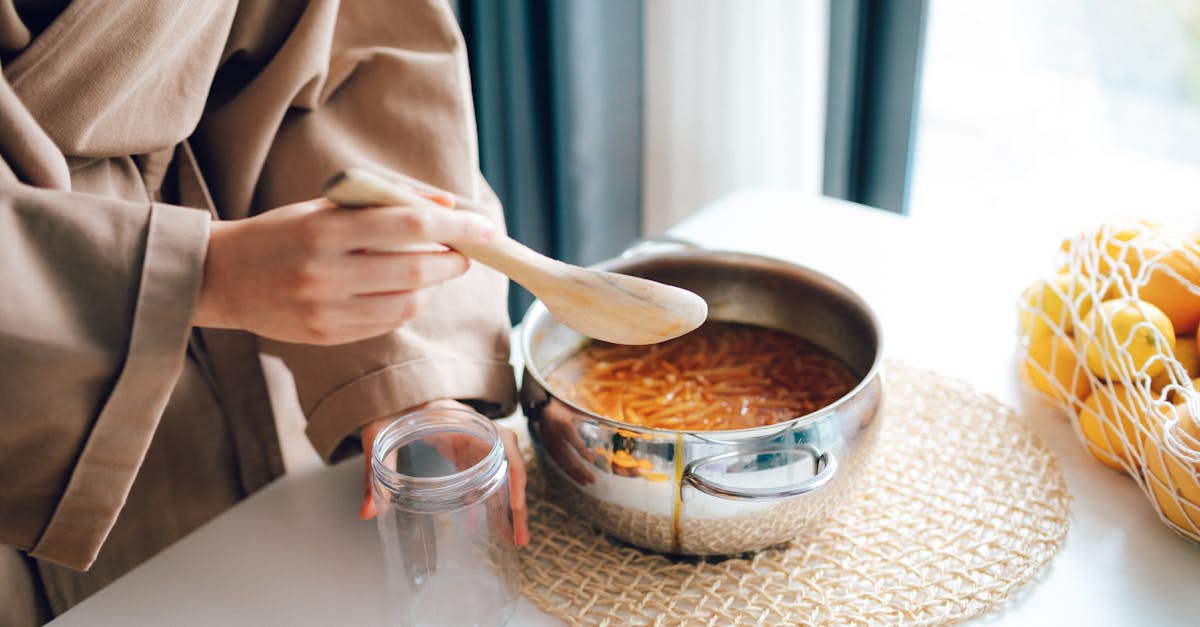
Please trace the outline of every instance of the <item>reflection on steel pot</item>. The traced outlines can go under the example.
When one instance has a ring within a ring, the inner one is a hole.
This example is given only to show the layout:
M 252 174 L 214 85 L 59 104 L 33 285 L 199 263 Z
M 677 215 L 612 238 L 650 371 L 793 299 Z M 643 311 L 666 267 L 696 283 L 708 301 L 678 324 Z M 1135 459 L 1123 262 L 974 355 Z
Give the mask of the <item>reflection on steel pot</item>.
M 526 364 L 520 396 L 537 454 L 555 497 L 572 511 L 613 536 L 651 550 L 688 555 L 724 555 L 757 550 L 785 542 L 822 521 L 853 486 L 873 445 L 882 409 L 881 328 L 871 308 L 849 288 L 815 271 L 771 258 L 728 252 L 686 250 L 631 255 L 599 264 L 601 268 L 676 285 L 700 294 L 709 303 L 709 319 L 753 324 L 788 332 L 817 344 L 845 362 L 860 381 L 849 393 L 826 407 L 786 422 L 749 429 L 718 431 L 674 431 L 633 426 L 585 411 L 548 388 L 545 377 L 555 366 L 589 341 L 556 322 L 539 302 L 534 304 L 523 319 L 521 343 Z

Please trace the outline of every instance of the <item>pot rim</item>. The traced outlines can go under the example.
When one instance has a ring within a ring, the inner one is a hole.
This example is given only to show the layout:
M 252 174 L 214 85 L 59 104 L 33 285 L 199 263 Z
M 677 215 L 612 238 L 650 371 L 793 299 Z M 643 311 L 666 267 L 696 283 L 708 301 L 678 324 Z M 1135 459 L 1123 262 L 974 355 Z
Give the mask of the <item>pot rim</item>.
M 640 426 L 619 421 L 590 411 L 562 397 L 549 386 L 539 369 L 530 362 L 533 322 L 551 315 L 540 299 L 534 301 L 526 311 L 521 322 L 520 343 L 523 372 L 531 377 L 551 396 L 590 418 L 608 426 L 641 434 L 673 437 L 681 433 L 705 440 L 720 441 L 730 438 L 743 439 L 749 436 L 772 435 L 801 426 L 807 426 L 835 413 L 879 377 L 884 356 L 882 328 L 877 314 L 862 296 L 842 282 L 809 267 L 772 257 L 749 253 L 701 248 L 693 250 L 638 254 L 610 259 L 591 266 L 600 269 L 619 273 L 624 266 L 646 260 L 699 258 L 709 260 L 739 261 L 761 266 L 781 268 L 809 275 L 829 285 L 859 307 L 876 335 L 876 350 L 870 367 L 851 390 L 831 403 L 812 412 L 781 422 L 757 427 L 723 430 L 678 430 Z

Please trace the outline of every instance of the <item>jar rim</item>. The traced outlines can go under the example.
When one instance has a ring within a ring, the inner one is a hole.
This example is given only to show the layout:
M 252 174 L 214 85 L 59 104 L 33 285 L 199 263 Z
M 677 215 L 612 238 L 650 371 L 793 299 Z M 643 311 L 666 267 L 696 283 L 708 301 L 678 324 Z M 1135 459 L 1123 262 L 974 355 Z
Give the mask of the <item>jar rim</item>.
M 401 415 L 382 429 L 376 438 L 371 453 L 373 479 L 401 500 L 432 506 L 457 502 L 467 497 L 490 493 L 490 484 L 507 475 L 507 463 L 498 429 L 491 421 L 472 410 L 459 408 L 427 408 Z M 390 453 L 434 433 L 460 434 L 475 437 L 491 447 L 477 462 L 456 472 L 432 477 L 423 477 L 406 474 L 389 467 L 385 460 Z

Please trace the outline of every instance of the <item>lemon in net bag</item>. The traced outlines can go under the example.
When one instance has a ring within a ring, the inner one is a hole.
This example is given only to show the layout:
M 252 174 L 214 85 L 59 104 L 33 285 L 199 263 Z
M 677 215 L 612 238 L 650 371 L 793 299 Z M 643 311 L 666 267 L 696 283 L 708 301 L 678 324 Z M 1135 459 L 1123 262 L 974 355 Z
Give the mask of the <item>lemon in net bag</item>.
M 1018 323 L 1021 345 L 1021 375 L 1025 382 L 1069 416 L 1082 445 L 1102 464 L 1129 475 L 1140 487 L 1165 524 L 1186 537 L 1200 543 L 1200 420 L 1200 391 L 1200 348 L 1197 344 L 1197 328 L 1200 324 L 1200 232 L 1195 221 L 1160 222 L 1120 217 L 1064 240 L 1056 261 L 1057 273 L 1037 280 L 1018 298 Z

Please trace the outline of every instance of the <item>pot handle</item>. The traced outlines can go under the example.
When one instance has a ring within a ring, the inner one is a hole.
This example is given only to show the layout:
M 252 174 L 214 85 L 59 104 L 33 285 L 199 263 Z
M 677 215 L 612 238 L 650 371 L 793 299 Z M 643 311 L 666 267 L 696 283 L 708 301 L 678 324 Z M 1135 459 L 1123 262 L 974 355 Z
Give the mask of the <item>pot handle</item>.
M 634 241 L 618 256 L 622 259 L 647 255 L 663 251 L 692 250 L 705 250 L 704 246 L 687 239 L 666 235 L 644 238 Z
M 748 453 L 744 451 L 733 451 L 712 456 L 693 461 L 686 466 L 682 478 L 684 482 L 709 495 L 732 500 L 770 500 L 790 498 L 811 492 L 828 483 L 834 476 L 837 470 L 836 457 L 829 451 L 821 452 L 811 445 L 802 443 L 797 446 L 811 454 L 813 458 L 814 475 L 797 483 L 777 488 L 751 488 L 727 485 L 704 478 L 695 471 L 701 467 L 714 463 L 749 455 L 757 455 L 777 453 L 790 454 L 796 450 L 771 450 Z

